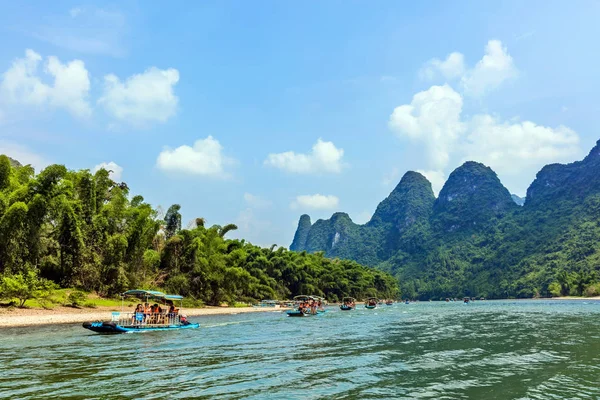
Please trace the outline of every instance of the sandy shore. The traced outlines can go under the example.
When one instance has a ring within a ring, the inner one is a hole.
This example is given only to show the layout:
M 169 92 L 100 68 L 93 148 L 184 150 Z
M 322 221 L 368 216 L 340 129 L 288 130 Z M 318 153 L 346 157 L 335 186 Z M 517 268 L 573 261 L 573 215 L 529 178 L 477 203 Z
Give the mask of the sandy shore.
M 78 309 L 67 307 L 58 307 L 52 310 L 34 309 L 16 309 L 12 310 L 0 309 L 0 328 L 7 327 L 23 326 L 47 324 L 80 323 L 88 321 L 103 321 L 110 320 L 112 311 L 121 311 L 120 307 L 116 308 L 112 307 L 99 307 L 95 309 Z M 248 307 L 233 308 L 223 307 L 207 307 L 205 308 L 183 309 L 182 314 L 189 316 L 197 316 L 246 313 L 255 312 L 280 312 L 287 309 L 283 308 L 276 309 L 270 308 Z

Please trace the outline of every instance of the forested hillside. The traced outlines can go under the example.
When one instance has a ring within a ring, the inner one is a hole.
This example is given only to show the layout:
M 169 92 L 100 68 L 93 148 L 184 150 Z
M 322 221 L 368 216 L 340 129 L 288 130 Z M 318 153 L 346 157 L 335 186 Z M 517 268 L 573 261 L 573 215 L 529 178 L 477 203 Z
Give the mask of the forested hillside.
M 198 217 L 192 229 L 182 229 L 178 204 L 171 206 L 164 216 L 138 195 L 130 195 L 126 184 L 112 181 L 107 170 L 101 169 L 93 175 L 89 170 L 71 171 L 60 165 L 51 165 L 36 175 L 30 165 L 23 166 L 3 154 L 0 158 L 0 297 L 12 298 L 23 292 L 42 291 L 57 285 L 95 291 L 103 295 L 113 295 L 132 288 L 158 288 L 192 297 L 214 306 L 223 302 L 252 301 L 267 298 L 286 298 L 299 294 L 322 295 L 333 301 L 345 296 L 361 298 L 367 296 L 392 297 L 397 296 L 397 280 L 385 273 L 364 267 L 353 261 L 327 259 L 323 255 L 289 251 L 284 248 L 260 248 L 244 241 L 226 239 L 226 233 L 237 227 L 232 224 L 206 227 L 204 219 Z
M 435 299 L 451 296 L 481 296 L 493 298 L 563 295 L 600 295 L 600 141 L 583 161 L 565 165 L 555 164 L 544 167 L 529 188 L 524 204 L 509 193 L 491 169 L 479 163 L 467 162 L 452 172 L 436 200 L 426 178 L 415 172 L 407 172 L 390 196 L 381 203 L 370 221 L 364 225 L 355 225 L 348 216 L 341 221 L 337 213 L 329 220 L 320 220 L 311 225 L 309 216 L 302 216 L 302 236 L 307 238 L 306 244 L 296 243 L 296 250 L 325 251 L 327 256 L 343 256 L 389 272 L 400 278 L 403 295 L 423 299 Z

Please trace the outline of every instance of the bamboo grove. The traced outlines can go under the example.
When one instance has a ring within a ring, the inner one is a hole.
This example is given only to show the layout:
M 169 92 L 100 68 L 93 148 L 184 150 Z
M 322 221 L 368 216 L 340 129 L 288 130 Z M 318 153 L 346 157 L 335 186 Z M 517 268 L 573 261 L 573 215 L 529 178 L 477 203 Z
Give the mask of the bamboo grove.
M 197 218 L 191 228 L 183 230 L 179 205 L 172 205 L 164 216 L 138 195 L 131 196 L 127 184 L 111 181 L 109 172 L 102 168 L 93 174 L 89 170 L 71 171 L 60 165 L 50 165 L 36 175 L 31 165 L 22 166 L 6 156 L 0 156 L 0 277 L 6 282 L 20 282 L 29 286 L 30 290 L 49 284 L 97 292 L 104 296 L 111 296 L 131 288 L 156 288 L 185 295 L 212 305 L 269 298 L 286 298 L 300 294 L 317 294 L 334 301 L 345 296 L 361 298 L 366 296 L 397 297 L 397 281 L 385 273 L 364 267 L 353 261 L 328 259 L 319 253 L 293 252 L 281 247 L 261 248 L 241 240 L 226 239 L 226 233 L 237 228 L 234 224 L 206 227 L 204 218 Z

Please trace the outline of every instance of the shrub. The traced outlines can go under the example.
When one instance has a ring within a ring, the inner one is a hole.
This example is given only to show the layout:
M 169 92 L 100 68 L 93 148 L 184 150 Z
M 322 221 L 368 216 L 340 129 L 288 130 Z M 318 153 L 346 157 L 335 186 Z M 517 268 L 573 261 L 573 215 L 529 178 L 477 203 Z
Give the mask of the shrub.
M 76 290 L 70 293 L 67 300 L 69 304 L 73 307 L 80 307 L 87 300 L 87 296 L 84 292 Z

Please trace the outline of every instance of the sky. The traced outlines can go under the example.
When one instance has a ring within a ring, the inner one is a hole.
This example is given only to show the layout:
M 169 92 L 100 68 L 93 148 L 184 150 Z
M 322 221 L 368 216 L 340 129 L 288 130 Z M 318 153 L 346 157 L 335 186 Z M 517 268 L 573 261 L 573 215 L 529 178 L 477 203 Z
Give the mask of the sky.
M 438 193 L 450 173 L 468 159 L 490 165 L 510 192 L 523 196 L 539 169 L 549 163 L 576 161 L 586 155 L 600 137 L 600 81 L 598 77 L 600 24 L 600 1 L 434 1 L 422 2 L 378 1 L 203 1 L 178 4 L 137 1 L 104 2 L 42 1 L 18 3 L 0 0 L 0 152 L 40 169 L 55 162 L 73 169 L 111 169 L 113 180 L 127 182 L 132 195 L 141 194 L 147 202 L 164 210 L 174 203 L 181 204 L 184 226 L 197 217 L 204 217 L 209 225 L 235 223 L 239 228 L 233 235 L 263 246 L 290 245 L 300 214 L 308 213 L 314 221 L 338 211 L 347 212 L 356 223 L 365 223 L 407 170 L 423 172 Z

